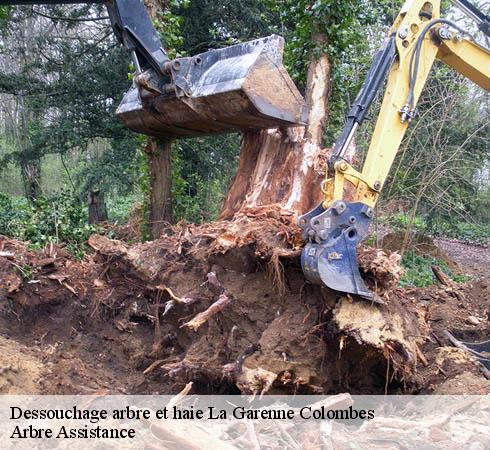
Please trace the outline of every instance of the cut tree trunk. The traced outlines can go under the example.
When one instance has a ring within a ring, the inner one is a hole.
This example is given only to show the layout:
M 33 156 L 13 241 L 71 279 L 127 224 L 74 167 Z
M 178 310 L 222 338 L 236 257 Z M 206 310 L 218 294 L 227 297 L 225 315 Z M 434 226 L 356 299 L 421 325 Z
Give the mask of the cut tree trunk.
M 146 149 L 149 162 L 150 188 L 150 204 L 149 219 L 152 237 L 156 239 L 160 237 L 166 225 L 172 221 L 171 194 L 171 141 L 158 139 L 149 138 Z
M 273 129 L 261 131 L 250 131 L 243 134 L 238 171 L 224 202 L 221 214 L 221 219 L 229 219 L 244 208 L 277 204 L 284 208 L 299 214 L 306 212 L 320 202 L 321 198 L 320 184 L 324 176 L 326 150 L 322 149 L 323 128 L 327 117 L 330 70 L 329 58 L 325 55 L 318 59 L 312 60 L 309 67 L 307 83 L 306 99 L 309 109 L 308 121 L 306 127 L 302 126 L 286 129 Z M 314 37 L 318 41 L 324 39 L 322 35 Z
M 104 193 L 99 190 L 94 190 L 89 193 L 88 198 L 88 223 L 91 224 L 103 222 L 107 221 L 108 217 L 107 210 L 104 197 Z

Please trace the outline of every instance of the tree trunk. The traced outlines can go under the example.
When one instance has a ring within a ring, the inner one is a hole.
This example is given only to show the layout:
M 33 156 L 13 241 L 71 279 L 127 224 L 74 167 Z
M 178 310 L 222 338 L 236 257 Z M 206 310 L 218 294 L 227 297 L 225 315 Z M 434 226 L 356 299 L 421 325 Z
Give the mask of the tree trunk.
M 306 98 L 309 109 L 308 122 L 306 127 L 301 126 L 287 129 L 273 129 L 261 131 L 252 131 L 244 133 L 241 145 L 241 151 L 238 170 L 224 203 L 221 214 L 221 219 L 230 219 L 243 208 L 262 206 L 277 204 L 298 214 L 306 212 L 321 201 L 322 195 L 320 187 L 324 174 L 327 151 L 321 148 L 324 124 L 327 117 L 330 68 L 328 57 L 323 56 L 310 62 L 308 74 Z M 321 36 L 315 36 L 316 40 L 324 38 Z
M 21 173 L 24 189 L 25 195 L 29 201 L 33 202 L 42 194 L 40 182 L 41 174 L 41 163 L 39 159 L 34 159 L 30 160 L 21 160 Z
M 171 194 L 171 141 L 167 140 L 148 138 L 146 152 L 148 156 L 150 181 L 150 205 L 149 218 L 152 237 L 156 239 L 160 236 L 166 225 L 172 221 Z
M 149 214 L 149 218 L 151 234 L 153 239 L 159 238 L 166 224 L 172 222 L 171 187 L 171 140 L 165 141 L 148 137 L 146 151 L 148 156 L 150 185 Z M 159 13 L 167 7 L 168 2 L 164 0 L 145 0 L 145 5 L 147 9 L 149 16 L 153 19 L 157 18 Z
M 88 199 L 88 223 L 93 224 L 107 221 L 108 217 L 107 210 L 104 197 L 104 193 L 99 190 L 94 190 L 89 192 Z
M 32 202 L 36 200 L 41 194 L 41 162 L 39 157 L 29 150 L 30 142 L 28 126 L 28 117 L 32 122 L 32 111 L 27 111 L 23 95 L 19 95 L 19 110 L 21 122 L 21 133 L 18 134 L 18 144 L 21 150 L 20 158 L 21 174 L 23 182 L 25 195 Z

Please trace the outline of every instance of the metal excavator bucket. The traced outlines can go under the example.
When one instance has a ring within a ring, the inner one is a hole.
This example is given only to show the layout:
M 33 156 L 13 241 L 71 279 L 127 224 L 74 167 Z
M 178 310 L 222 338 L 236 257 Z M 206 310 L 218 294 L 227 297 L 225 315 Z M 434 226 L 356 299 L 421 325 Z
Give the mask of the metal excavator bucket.
M 128 127 L 140 133 L 156 136 L 192 136 L 252 129 L 263 129 L 278 126 L 289 126 L 304 123 L 307 111 L 304 101 L 282 64 L 282 58 L 284 41 L 280 36 L 271 36 L 221 49 L 213 50 L 191 57 L 179 58 L 168 62 L 166 76 L 162 77 L 150 69 L 135 77 L 133 86 L 125 95 L 116 113 Z
M 362 277 L 358 265 L 356 248 L 360 241 L 366 236 L 373 213 L 372 209 L 363 203 L 347 203 L 339 200 L 326 210 L 321 204 L 308 213 L 300 217 L 298 222 L 303 231 L 303 237 L 307 242 L 302 252 L 301 263 L 306 278 L 314 284 L 325 285 L 334 290 L 355 295 L 367 300 L 379 303 L 384 303 L 377 295 L 369 290 Z

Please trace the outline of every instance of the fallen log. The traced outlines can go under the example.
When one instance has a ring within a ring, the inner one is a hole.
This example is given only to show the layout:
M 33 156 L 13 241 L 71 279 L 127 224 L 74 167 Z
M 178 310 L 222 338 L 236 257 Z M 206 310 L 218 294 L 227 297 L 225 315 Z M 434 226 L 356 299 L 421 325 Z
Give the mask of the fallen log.
M 443 285 L 453 287 L 454 283 L 438 266 L 432 264 L 431 268 L 434 275 L 439 282 Z

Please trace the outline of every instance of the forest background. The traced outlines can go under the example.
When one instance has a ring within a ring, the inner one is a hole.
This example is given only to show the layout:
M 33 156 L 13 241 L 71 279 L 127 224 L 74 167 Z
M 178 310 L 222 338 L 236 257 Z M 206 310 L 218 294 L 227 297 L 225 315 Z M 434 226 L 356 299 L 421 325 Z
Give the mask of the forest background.
M 118 226 L 138 222 L 138 232 L 129 240 L 147 240 L 157 236 L 152 231 L 150 213 L 151 176 L 147 138 L 125 129 L 115 116 L 116 107 L 131 82 L 130 58 L 114 37 L 103 5 L 61 5 L 0 7 L 0 234 L 26 241 L 38 249 L 50 242 L 62 243 L 78 257 L 84 256 L 86 239 L 93 231 L 116 235 L 114 226 L 88 225 L 87 197 L 94 192 L 104 193 L 109 223 Z M 275 33 L 286 38 L 284 63 L 301 92 L 305 93 L 308 64 L 312 57 L 327 55 L 331 66 L 327 120 L 322 141 L 330 149 L 377 50 L 403 2 L 399 0 L 362 1 L 299 0 L 171 0 L 159 1 L 154 23 L 172 57 L 190 55 Z M 488 94 L 438 62 L 422 95 L 417 117 L 408 131 L 378 205 L 377 225 L 486 245 L 490 236 L 490 122 Z M 173 141 L 168 165 L 169 191 L 161 202 L 169 222 L 183 221 L 198 223 L 215 220 L 236 170 L 240 151 L 240 134 Z M 404 281 L 418 285 L 429 282 L 426 268 L 434 261 L 418 257 L 408 249 L 402 261 L 411 274 Z M 357 136 L 358 162 L 362 162 L 380 103 L 380 98 Z M 446 4 L 443 13 L 475 31 L 474 26 Z M 488 10 L 489 4 L 480 0 L 479 7 Z M 313 38 L 321 33 L 322 41 Z M 490 45 L 477 35 L 482 44 Z

